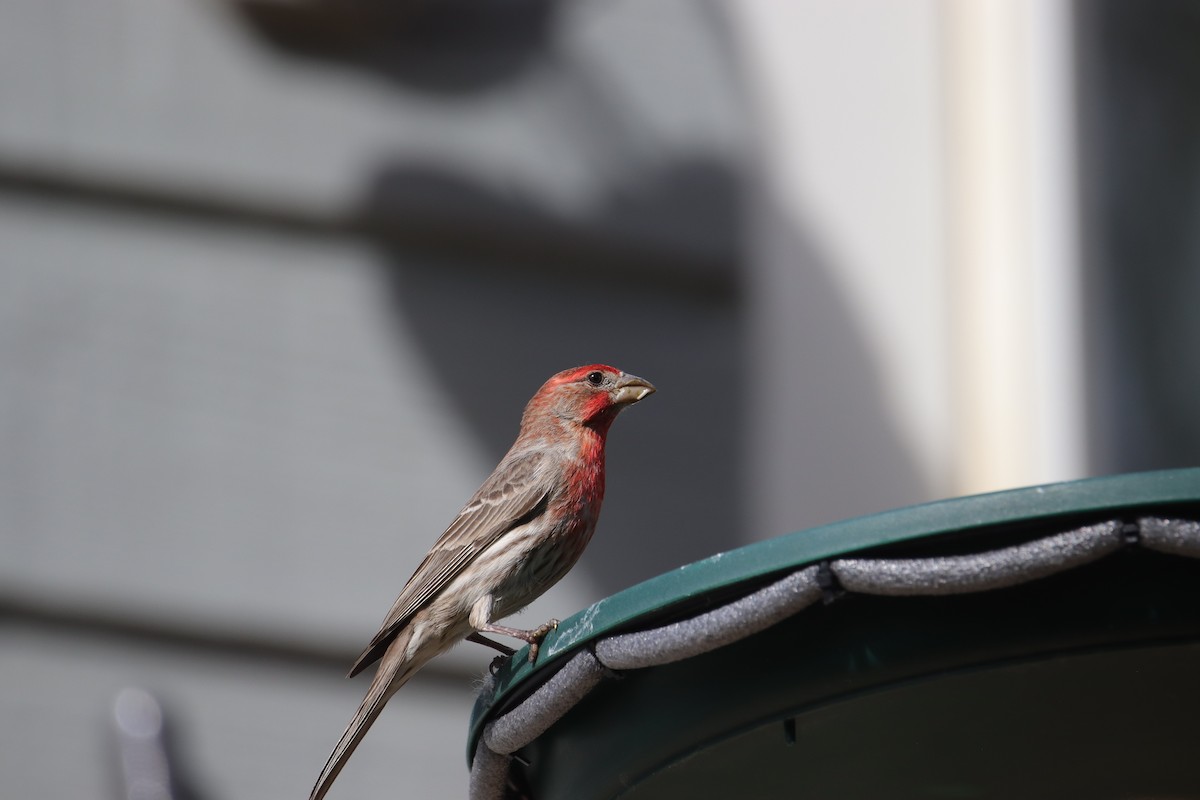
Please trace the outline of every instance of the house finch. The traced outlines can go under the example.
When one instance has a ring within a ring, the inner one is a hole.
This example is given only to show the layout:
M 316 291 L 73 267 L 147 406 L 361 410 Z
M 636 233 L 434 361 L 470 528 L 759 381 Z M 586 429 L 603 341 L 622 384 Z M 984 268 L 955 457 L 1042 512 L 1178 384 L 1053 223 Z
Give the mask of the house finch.
M 531 662 L 543 637 L 558 623 L 554 619 L 534 630 L 521 630 L 492 624 L 526 606 L 562 578 L 577 561 L 594 532 L 605 488 L 605 440 L 610 425 L 621 410 L 656 391 L 649 382 L 606 365 L 590 365 L 560 372 L 549 379 L 526 405 L 517 441 L 432 547 L 404 587 L 379 630 L 350 670 L 352 677 L 377 660 L 381 662 L 366 695 L 329 758 L 310 795 L 310 800 L 321 800 L 383 706 L 424 664 L 465 638 L 513 652 L 481 635 L 485 631 L 529 642 Z

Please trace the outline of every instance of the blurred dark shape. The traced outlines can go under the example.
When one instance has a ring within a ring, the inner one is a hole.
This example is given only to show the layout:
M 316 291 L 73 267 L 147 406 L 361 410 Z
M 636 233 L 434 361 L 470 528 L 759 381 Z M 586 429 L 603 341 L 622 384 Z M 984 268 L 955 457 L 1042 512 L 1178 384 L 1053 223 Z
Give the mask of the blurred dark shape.
M 629 280 L 638 285 L 655 285 L 686 296 L 705 295 L 727 301 L 737 299 L 741 240 L 741 189 L 739 177 L 718 162 L 694 160 L 672 163 L 614 182 L 608 195 L 581 215 L 573 216 L 532 200 L 527 194 L 500 192 L 476 177 L 420 164 L 387 166 L 381 169 L 356 217 L 368 221 L 374 238 L 403 257 L 417 249 L 439 252 L 462 264 L 472 259 L 521 265 L 521 270 L 552 271 L 557 279 Z
M 714 161 L 669 164 L 623 181 L 614 177 L 614 189 L 575 218 L 521 195 L 507 196 L 453 172 L 404 165 L 381 171 L 359 214 L 384 228 L 409 229 L 406 236 L 379 235 L 399 341 L 417 342 L 458 415 L 498 461 L 511 443 L 522 403 L 550 373 L 574 364 L 598 360 L 643 373 L 669 388 L 666 407 L 645 420 L 629 420 L 610 445 L 609 496 L 622 498 L 606 506 L 600 534 L 590 547 L 585 567 L 605 594 L 740 542 L 738 421 L 743 413 L 740 302 L 742 188 L 738 176 Z M 702 428 L 706 463 L 696 470 L 693 443 Z M 705 376 L 728 391 L 695 392 L 696 376 Z M 480 382 L 499 368 L 505 372 L 498 380 Z M 635 462 L 619 460 L 638 452 Z
M 1200 289 L 1200 239 L 1196 225 L 1200 207 L 1200 5 L 1182 0 L 1141 3 L 1106 0 L 1074 4 L 1079 16 L 1078 40 L 1084 264 L 1091 317 L 1089 321 L 1092 461 L 1096 472 L 1119 472 L 1200 464 L 1200 369 L 1200 314 L 1196 310 Z
M 578 363 L 608 362 L 666 386 L 667 404 L 654 416 L 626 425 L 609 449 L 610 468 L 603 534 L 589 547 L 588 568 L 603 594 L 741 542 L 738 424 L 745 412 L 741 301 L 745 176 L 737 155 L 704 139 L 661 139 L 655 112 L 630 98 L 628 89 L 559 35 L 556 4 L 534 0 L 386 3 L 363 0 L 240 3 L 234 6 L 253 32 L 290 57 L 372 72 L 391 81 L 398 102 L 418 113 L 450 101 L 485 130 L 497 121 L 473 93 L 501 87 L 524 93 L 529 119 L 504 115 L 495 144 L 481 135 L 469 160 L 427 146 L 382 159 L 340 226 L 379 247 L 398 343 L 415 343 L 443 395 L 497 461 L 511 443 L 522 404 L 549 374 Z M 722 19 L 710 18 L 695 23 L 724 45 Z M 728 391 L 693 392 L 695 377 L 708 375 Z M 732 114 L 738 103 L 715 95 L 702 101 Z M 681 50 L 671 56 L 709 65 L 712 55 Z M 703 430 L 704 468 L 696 469 L 697 430 Z M 633 48 L 629 54 L 652 66 L 657 55 Z M 541 148 L 554 149 L 554 158 L 538 159 Z M 719 63 L 734 70 L 730 52 Z M 700 102 L 684 93 L 678 103 Z M 514 148 L 513 136 L 529 137 Z
M 173 747 L 162 705 L 153 695 L 143 689 L 130 687 L 119 691 L 113 702 L 112 723 L 116 737 L 120 766 L 121 786 L 119 796 L 123 800 L 200 800 L 201 796 L 192 787 L 188 781 L 180 779 L 186 773 L 182 768 L 177 750 Z
M 548 47 L 556 3 L 542 0 L 245 0 L 232 5 L 267 43 L 288 54 L 328 60 L 374 72 L 403 84 L 406 88 L 440 94 L 470 93 L 512 78 L 529 64 L 531 58 Z

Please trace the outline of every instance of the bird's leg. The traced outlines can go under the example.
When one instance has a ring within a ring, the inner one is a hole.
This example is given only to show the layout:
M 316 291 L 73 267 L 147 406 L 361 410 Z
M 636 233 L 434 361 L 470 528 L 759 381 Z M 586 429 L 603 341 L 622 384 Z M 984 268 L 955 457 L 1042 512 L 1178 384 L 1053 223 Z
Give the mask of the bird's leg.
M 529 663 L 535 663 L 541 642 L 551 631 L 556 629 L 559 623 L 558 619 L 551 619 L 533 630 L 526 630 L 491 624 L 486 625 L 480 630 L 484 632 L 498 634 L 521 640 L 527 642 L 529 646 Z
M 493 640 L 483 636 L 479 632 L 475 632 L 466 637 L 466 640 L 487 646 L 496 650 L 506 656 L 512 656 L 516 650 Z

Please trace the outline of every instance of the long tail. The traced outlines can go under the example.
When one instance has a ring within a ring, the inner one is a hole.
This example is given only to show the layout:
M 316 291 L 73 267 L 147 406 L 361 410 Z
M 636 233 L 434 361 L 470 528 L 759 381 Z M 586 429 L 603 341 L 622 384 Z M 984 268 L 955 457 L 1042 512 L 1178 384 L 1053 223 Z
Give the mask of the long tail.
M 409 636 L 402 633 L 388 650 L 383 657 L 366 695 L 335 747 L 314 786 L 310 795 L 310 800 L 322 800 L 342 768 L 382 710 L 389 698 L 415 674 L 428 658 L 410 661 L 403 658 Z

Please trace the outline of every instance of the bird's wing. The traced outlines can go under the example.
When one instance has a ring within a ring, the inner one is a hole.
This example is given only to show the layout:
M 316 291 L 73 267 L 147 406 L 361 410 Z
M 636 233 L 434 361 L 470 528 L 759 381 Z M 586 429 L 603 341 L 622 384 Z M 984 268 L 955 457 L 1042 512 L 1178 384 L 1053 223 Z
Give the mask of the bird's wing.
M 545 457 L 543 452 L 534 451 L 504 461 L 480 488 L 436 542 L 410 578 L 389 612 L 382 626 L 352 667 L 349 676 L 353 677 L 380 657 L 400 629 L 421 609 L 463 571 L 466 566 L 507 532 L 543 513 L 553 484 L 549 471 L 542 468 Z

